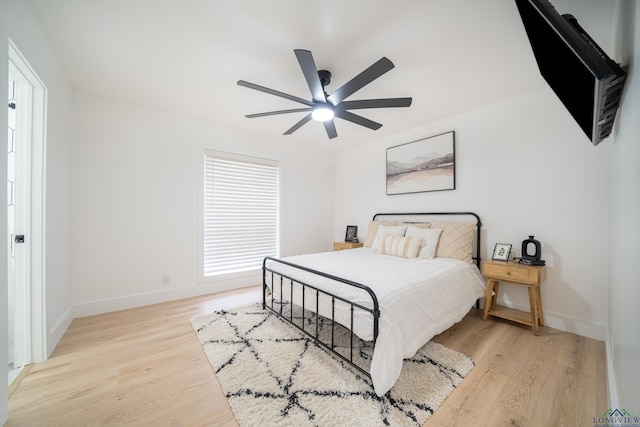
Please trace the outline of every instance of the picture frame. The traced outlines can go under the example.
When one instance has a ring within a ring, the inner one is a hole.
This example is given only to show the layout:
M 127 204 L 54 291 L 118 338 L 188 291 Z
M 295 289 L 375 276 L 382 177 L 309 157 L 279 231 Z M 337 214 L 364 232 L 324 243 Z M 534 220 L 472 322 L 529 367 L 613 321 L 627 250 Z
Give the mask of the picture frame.
M 357 226 L 351 225 L 346 226 L 345 242 L 353 242 L 355 239 L 357 242 Z
M 508 261 L 511 251 L 512 244 L 496 243 L 492 256 L 492 260 L 504 261 Z
M 396 146 L 387 148 L 386 155 L 386 194 L 390 195 L 437 191 L 450 190 L 455 190 L 455 139 L 454 130 L 437 135 Z

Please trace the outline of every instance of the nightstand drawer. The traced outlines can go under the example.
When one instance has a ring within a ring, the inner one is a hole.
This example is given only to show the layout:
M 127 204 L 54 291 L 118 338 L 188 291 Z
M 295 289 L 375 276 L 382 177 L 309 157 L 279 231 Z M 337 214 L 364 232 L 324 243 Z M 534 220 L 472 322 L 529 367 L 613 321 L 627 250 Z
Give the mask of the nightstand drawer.
M 334 251 L 346 250 L 351 249 L 359 248 L 363 247 L 364 243 L 360 242 L 359 243 L 347 242 L 334 242 Z
M 513 263 L 500 263 L 484 262 L 482 272 L 484 276 L 507 281 L 511 281 L 534 284 L 540 284 L 544 279 L 541 275 L 542 269 L 525 266 L 519 266 Z

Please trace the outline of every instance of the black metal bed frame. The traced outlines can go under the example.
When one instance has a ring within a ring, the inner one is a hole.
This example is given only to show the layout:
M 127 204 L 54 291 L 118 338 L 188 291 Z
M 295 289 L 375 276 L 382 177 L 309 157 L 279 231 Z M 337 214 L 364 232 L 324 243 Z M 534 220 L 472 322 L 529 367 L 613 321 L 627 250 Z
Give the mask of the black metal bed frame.
M 273 257 L 266 257 L 263 261 L 263 291 L 262 308 L 269 310 L 310 337 L 318 344 L 366 376 L 371 377 L 368 371 L 354 362 L 354 335 L 353 328 L 355 308 L 359 309 L 371 314 L 373 321 L 373 339 L 372 343 L 374 347 L 378 336 L 380 312 L 378 300 L 373 290 L 366 285 L 292 263 Z M 364 290 L 371 297 L 371 308 L 358 304 L 277 271 L 277 264 L 284 265 Z M 350 306 L 350 345 L 348 357 L 335 350 L 334 334 L 336 326 L 335 313 L 336 300 L 345 303 Z M 305 329 L 305 317 L 308 309 L 319 318 L 319 305 L 320 295 L 331 297 L 331 319 L 330 317 L 331 337 L 330 342 L 325 342 L 320 339 L 320 321 L 316 318 L 314 330 Z M 421 213 L 379 213 L 374 215 L 372 220 L 384 216 L 390 217 L 465 216 L 473 216 L 476 221 L 476 254 L 473 258 L 479 269 L 481 262 L 480 253 L 481 241 L 481 222 L 479 216 L 472 212 L 423 212 Z M 293 304 L 294 298 L 293 291 L 295 283 L 302 290 L 301 322 L 294 321 L 293 307 L 289 308 L 289 314 L 283 314 L 283 307 L 286 303 L 283 289 L 286 282 L 290 291 L 288 303 Z M 279 281 L 279 291 L 280 301 L 276 301 L 274 289 L 270 293 L 270 302 L 267 301 L 268 279 L 270 274 L 271 285 L 275 287 Z M 315 294 L 315 307 L 305 307 L 305 297 L 308 288 Z M 267 261 L 271 261 L 271 265 L 267 266 Z M 425 221 L 408 221 L 416 223 Z

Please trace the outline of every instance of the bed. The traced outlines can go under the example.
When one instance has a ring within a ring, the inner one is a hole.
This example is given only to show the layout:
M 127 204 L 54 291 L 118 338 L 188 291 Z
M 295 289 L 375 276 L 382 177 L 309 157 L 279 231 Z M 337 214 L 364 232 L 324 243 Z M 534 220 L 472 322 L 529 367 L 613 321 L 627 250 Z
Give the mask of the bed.
M 388 392 L 399 377 L 404 359 L 413 356 L 426 342 L 462 319 L 485 292 L 485 283 L 480 273 L 480 218 L 473 212 L 432 212 L 434 213 L 376 214 L 371 221 L 364 247 L 350 250 L 295 256 L 280 259 L 268 257 L 263 261 L 263 299 L 262 306 L 298 328 L 336 356 L 370 378 L 377 395 L 381 396 Z M 345 343 L 344 334 L 337 340 L 335 331 L 346 329 L 349 333 Z M 364 347 L 370 347 L 371 353 L 368 357 Z

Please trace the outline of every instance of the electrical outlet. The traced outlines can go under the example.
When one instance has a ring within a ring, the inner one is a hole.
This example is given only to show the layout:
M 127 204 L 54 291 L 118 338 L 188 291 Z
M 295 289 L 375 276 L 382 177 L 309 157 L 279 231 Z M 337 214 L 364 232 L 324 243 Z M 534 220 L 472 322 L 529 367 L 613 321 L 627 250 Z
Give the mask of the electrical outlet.
M 162 276 L 162 285 L 165 286 L 169 286 L 170 284 L 170 276 L 167 274 L 163 275 Z

